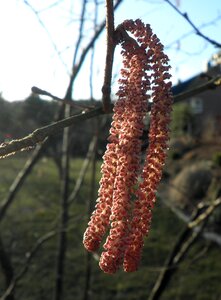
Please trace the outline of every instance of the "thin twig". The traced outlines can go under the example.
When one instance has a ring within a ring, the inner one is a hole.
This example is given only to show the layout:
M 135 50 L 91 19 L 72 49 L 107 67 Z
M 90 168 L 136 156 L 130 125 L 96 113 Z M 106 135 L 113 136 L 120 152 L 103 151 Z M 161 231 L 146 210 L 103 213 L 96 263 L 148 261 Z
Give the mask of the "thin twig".
M 190 97 L 194 96 L 205 91 L 209 89 L 214 89 L 220 86 L 221 86 L 221 76 L 219 75 L 211 79 L 207 82 L 196 87 L 190 90 L 179 94 L 175 96 L 174 97 L 174 102 L 178 102 Z
M 199 204 L 190 221 L 177 240 L 169 255 L 165 264 L 165 268 L 161 271 L 148 299 L 149 300 L 158 300 L 161 296 L 169 282 L 170 282 L 171 278 L 174 273 L 178 268 L 179 264 L 184 258 L 190 248 L 199 237 L 201 235 L 204 228 L 215 207 L 217 207 L 217 200 L 221 199 L 217 199 L 210 204 L 207 208 L 205 204 Z M 200 219 L 201 226 L 198 226 L 199 222 L 196 221 Z M 197 226 L 199 230 L 193 230 Z M 212 207 L 213 209 L 208 210 L 209 207 Z M 220 205 L 221 201 L 218 201 Z M 203 218 L 200 217 L 203 216 Z
M 66 256 L 67 244 L 68 243 L 66 230 L 68 225 L 69 219 L 69 209 L 68 202 L 70 183 L 70 127 L 66 127 L 63 131 L 62 156 L 62 169 L 61 192 L 61 210 L 60 229 L 60 233 L 58 237 L 58 244 L 56 265 L 55 282 L 54 295 L 53 300 L 61 300 L 63 296 L 64 284 L 64 276 Z M 76 60 L 78 53 L 79 48 L 83 37 L 83 32 L 85 20 L 86 4 L 87 0 L 84 0 L 82 6 L 79 32 L 75 50 L 73 58 L 73 68 L 76 64 Z M 68 88 L 64 100 L 71 98 L 73 87 L 73 80 L 72 83 Z M 65 106 L 65 118 L 70 117 L 71 113 L 71 108 L 67 103 Z
M 86 2 L 88 1 L 84 0 L 82 6 L 80 20 L 80 24 L 78 38 L 76 44 L 74 53 L 72 66 L 75 66 L 76 65 L 76 61 L 80 45 L 83 38 L 83 29 L 85 20 L 86 4 Z
M 16 287 L 18 283 L 24 276 L 27 272 L 30 267 L 31 264 L 30 264 L 33 259 L 39 250 L 45 243 L 58 234 L 59 234 L 59 231 L 55 230 L 51 230 L 51 231 L 47 233 L 38 239 L 35 244 L 30 251 L 26 253 L 26 260 L 23 264 L 20 271 L 19 271 L 17 275 L 14 276 L 9 286 L 2 296 L 1 295 L 0 300 L 7 300 L 8 295 L 9 295 L 13 292 Z M 72 228 L 70 227 L 65 230 L 67 231 L 72 230 Z M 76 217 L 75 221 L 79 221 L 79 217 L 80 216 Z
M 96 158 L 97 151 L 97 144 L 99 136 L 99 126 L 98 119 L 96 119 L 96 124 L 92 124 L 94 125 L 95 135 L 94 134 L 95 142 L 93 149 L 91 160 L 92 160 L 92 166 L 91 179 L 90 192 L 87 203 L 88 207 L 87 206 L 87 210 L 88 220 L 91 214 L 94 201 L 95 195 L 96 175 L 97 156 Z M 85 280 L 84 295 L 83 299 L 85 300 L 89 300 L 90 299 L 91 279 L 92 272 L 91 257 L 91 253 L 87 252 L 86 255 L 86 267 Z
M 31 261 L 37 252 L 44 243 L 53 237 L 58 233 L 54 231 L 51 231 L 39 239 L 31 251 L 28 253 L 26 262 L 24 264 L 18 275 L 14 277 L 9 286 L 2 296 L 1 296 L 0 300 L 6 300 L 9 295 L 13 292 L 18 282 L 25 274 L 28 270 Z
M 97 116 L 104 114 L 103 107 L 98 107 L 100 108 L 93 109 L 87 112 L 84 112 L 59 121 L 49 125 L 37 129 L 27 136 L 21 139 L 12 140 L 8 143 L 4 143 L 0 145 L 0 159 L 14 154 L 19 151 L 28 150 L 36 146 L 36 144 L 43 142 L 45 138 L 51 135 L 59 133 L 63 128 L 67 127 Z M 189 91 L 174 96 L 174 103 L 180 101 L 209 89 L 213 89 L 221 86 L 221 76 L 217 76 L 206 83 L 199 86 Z M 111 103 L 111 112 L 114 106 Z
M 32 169 L 35 164 L 39 159 L 44 149 L 44 148 L 39 145 L 38 145 L 35 150 L 32 154 L 31 156 L 26 162 L 23 168 L 18 174 L 11 185 L 7 196 L 2 202 L 0 208 L 0 224 L 3 219 L 6 213 L 8 208 L 9 208 L 13 201 L 15 196 L 21 187 L 27 177 L 30 173 Z
M 114 17 L 113 0 L 106 0 L 106 30 L 107 42 L 106 59 L 105 68 L 104 81 L 102 89 L 102 93 L 103 93 L 102 99 L 104 111 L 106 113 L 110 112 L 110 104 L 111 84 L 113 62 L 114 52 L 116 44 L 114 38 Z
M 47 136 L 51 135 L 56 134 L 62 130 L 64 128 L 86 120 L 94 117 L 100 115 L 104 114 L 102 107 L 99 107 L 88 112 L 75 115 L 65 119 L 56 122 L 50 125 L 42 127 L 37 129 L 27 136 L 21 139 L 19 139 L 13 140 L 8 143 L 4 143 L 0 145 L 0 158 L 3 158 L 9 155 L 15 154 L 17 151 L 21 151 L 28 150 L 36 146 L 36 144 L 41 143 L 44 141 Z
M 166 200 L 159 194 L 160 197 L 163 202 L 178 218 L 179 219 L 185 223 L 190 225 L 191 227 L 191 216 L 187 214 L 181 209 L 176 206 L 172 201 Z M 205 229 L 201 234 L 204 239 L 214 243 L 220 247 L 221 247 L 221 235 L 215 232 L 211 231 L 209 231 Z M 217 198 L 208 208 L 208 204 L 202 202 L 199 204 L 198 205 L 205 208 L 205 214 L 210 211 L 211 208 L 221 205 L 219 204 L 220 198 Z M 199 230 L 199 226 L 196 226 L 194 222 L 193 230 L 196 231 L 198 231 Z M 200 221 L 200 220 L 201 219 L 197 220 Z M 203 213 L 202 216 L 204 215 Z M 217 202 L 218 200 L 218 204 Z
M 31 158 L 28 159 L 26 163 L 24 168 L 20 171 L 18 175 L 13 182 L 10 188 L 8 197 L 4 200 L 2 205 L 0 209 L 0 222 L 5 215 L 7 210 L 10 206 L 14 199 L 16 194 L 22 186 L 22 185 L 41 156 L 41 154 L 45 149 L 48 145 L 48 139 L 44 136 L 38 136 L 38 134 L 35 130 L 34 132 L 27 136 L 21 139 L 14 140 L 9 143 L 4 143 L 0 145 L 0 158 L 12 155 L 18 151 L 27 150 L 31 147 L 31 148 L 36 146 L 35 137 L 37 137 L 37 143 L 39 143 L 34 152 Z M 78 66 L 76 66 L 75 71 L 71 78 L 69 85 L 68 90 L 70 89 L 70 85 L 74 80 L 80 70 L 82 64 L 86 55 L 90 49 L 94 44 L 99 35 L 105 27 L 105 22 L 103 22 L 95 33 L 92 39 L 87 46 L 83 52 L 80 59 Z M 103 110 L 100 108 L 98 108 L 86 115 L 86 119 L 83 113 L 78 116 L 74 116 L 74 118 L 77 117 L 76 122 L 78 118 L 83 120 L 103 114 Z M 51 97 L 60 101 L 60 98 L 40 89 L 35 87 L 34 92 L 39 93 L 43 92 L 43 94 Z M 63 105 L 65 101 L 70 98 L 66 98 L 62 104 L 61 108 L 57 116 L 55 116 L 55 120 L 60 119 L 64 107 Z M 116 9 L 123 0 L 118 0 L 113 8 Z M 53 133 L 53 123 L 51 128 Z M 58 131 L 56 128 L 54 132 Z M 64 125 L 61 129 L 65 127 Z M 34 137 L 34 140 L 31 138 Z
M 47 96 L 53 99 L 54 100 L 59 101 L 61 103 L 69 105 L 72 107 L 76 108 L 85 109 L 91 109 L 94 107 L 90 106 L 82 105 L 80 104 L 76 101 L 68 99 L 63 99 L 54 95 L 47 91 L 39 88 L 35 86 L 34 85 L 31 89 L 32 93 L 39 95 Z
M 94 136 L 91 141 L 89 145 L 88 151 L 83 163 L 81 169 L 79 173 L 79 175 L 75 184 L 75 186 L 72 192 L 69 196 L 68 203 L 70 205 L 74 202 L 83 182 L 85 175 L 88 169 L 88 167 L 92 157 L 96 143 L 97 138 Z
M 190 19 L 187 13 L 182 13 L 173 3 L 168 0 L 165 0 L 174 10 L 186 20 L 195 31 L 197 35 L 198 35 L 214 46 L 220 48 L 221 48 L 221 44 L 218 42 L 210 38 L 202 33 L 199 29 Z
M 189 228 L 193 228 L 197 226 L 201 223 L 207 218 L 211 215 L 216 208 L 221 205 L 221 198 L 217 198 L 216 200 L 211 203 L 205 211 L 205 212 L 200 215 L 193 221 L 188 224 Z
M 165 48 L 166 49 L 167 49 L 171 48 L 174 44 L 178 44 L 179 43 L 184 39 L 188 37 L 192 34 L 193 34 L 194 31 L 192 30 L 190 31 L 186 33 L 185 33 L 177 39 L 172 42 L 171 43 L 166 45 Z M 216 24 L 216 22 L 220 20 L 221 19 L 221 15 L 218 15 L 216 18 L 209 22 L 203 24 L 198 27 L 198 29 L 202 29 L 210 26 Z
M 70 87 L 72 86 L 73 82 L 78 74 L 83 63 L 88 52 L 93 46 L 95 42 L 105 27 L 106 21 L 102 22 L 100 26 L 89 43 L 84 49 L 81 55 L 77 65 L 73 67 L 72 73 L 69 84 L 69 87 L 67 91 L 66 95 L 68 99 L 71 98 L 71 94 Z M 123 0 L 117 0 L 114 6 L 114 10 L 116 10 Z
M 90 67 L 89 85 L 90 87 L 90 97 L 92 103 L 94 98 L 93 95 L 93 77 L 94 63 L 95 47 L 93 46 L 91 50 Z M 94 18 L 93 23 L 94 31 L 95 33 L 97 28 L 98 14 L 98 4 L 97 0 L 94 0 Z
M 47 34 L 50 41 L 54 49 L 60 60 L 64 66 L 68 74 L 68 70 L 67 66 L 63 60 L 57 47 L 55 43 L 52 38 L 51 34 L 50 33 L 46 27 L 44 23 L 40 17 L 39 14 L 39 12 L 35 10 L 35 8 L 28 2 L 30 1 L 24 0 L 23 0 L 25 4 L 29 7 L 36 16 L 38 20 L 39 24 L 40 24 Z

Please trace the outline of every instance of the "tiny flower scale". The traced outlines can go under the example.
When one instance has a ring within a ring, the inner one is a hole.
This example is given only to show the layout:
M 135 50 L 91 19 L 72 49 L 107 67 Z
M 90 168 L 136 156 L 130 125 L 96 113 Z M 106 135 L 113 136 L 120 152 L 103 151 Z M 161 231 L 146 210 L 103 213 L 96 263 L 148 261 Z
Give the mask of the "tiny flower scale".
M 145 25 L 139 20 L 126 20 L 121 25 L 125 31 L 129 31 L 137 42 L 132 44 L 129 39 L 121 41 L 123 61 L 123 66 L 119 82 L 118 99 L 115 104 L 114 109 L 113 121 L 111 125 L 110 134 L 106 151 L 103 157 L 103 164 L 101 168 L 102 176 L 95 211 L 93 212 L 84 235 L 83 243 L 86 249 L 93 252 L 99 248 L 104 236 L 109 233 L 103 246 L 104 250 L 101 255 L 99 265 L 105 273 L 114 274 L 122 265 L 125 272 L 132 272 L 137 270 L 141 259 L 141 255 L 145 237 L 149 231 L 157 187 L 162 175 L 162 170 L 166 156 L 167 145 L 169 138 L 169 126 L 172 101 L 171 86 L 168 61 L 168 57 L 164 54 L 162 45 L 156 35 L 152 31 L 149 25 Z M 151 99 L 152 105 L 150 114 L 149 143 L 143 166 L 141 166 L 141 149 L 142 143 L 141 138 L 144 128 L 144 119 L 148 112 L 148 104 Z

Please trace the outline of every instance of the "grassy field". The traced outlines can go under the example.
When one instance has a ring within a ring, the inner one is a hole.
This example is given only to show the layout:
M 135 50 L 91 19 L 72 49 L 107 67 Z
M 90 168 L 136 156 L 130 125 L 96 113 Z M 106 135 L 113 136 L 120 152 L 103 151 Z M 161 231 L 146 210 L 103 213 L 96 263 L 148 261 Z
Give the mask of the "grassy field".
M 53 234 L 38 248 L 29 265 L 27 271 L 18 282 L 15 292 L 15 299 L 34 300 L 52 299 L 54 286 L 56 254 L 60 212 L 60 182 L 57 169 L 53 161 L 44 157 L 34 168 L 32 172 L 16 196 L 1 224 L 0 234 L 6 250 L 11 260 L 15 277 L 22 270 L 33 248 L 39 243 L 40 239 L 50 232 Z M 155 208 L 150 236 L 146 240 L 140 269 L 134 273 L 128 274 L 121 271 L 112 276 L 101 273 L 95 256 L 91 259 L 92 268 L 91 279 L 91 299 L 97 300 L 122 299 L 147 299 L 153 285 L 168 255 L 184 226 L 174 215 L 159 199 Z M 200 300 L 221 299 L 221 272 L 220 249 L 200 239 L 190 250 L 184 262 L 180 264 L 179 269 L 175 274 L 162 297 L 166 300 L 173 299 L 181 300 L 192 299 Z M 90 184 L 91 168 L 89 168 L 81 189 L 69 210 L 68 243 L 65 266 L 64 300 L 75 299 L 83 299 L 87 254 L 82 245 L 82 238 L 87 222 L 87 210 L 90 191 Z M 0 161 L 0 190 L 1 202 L 7 196 L 9 187 L 17 174 L 24 164 L 26 157 L 23 153 Z M 83 160 L 76 159 L 71 161 L 71 182 L 70 191 L 74 188 Z M 0 294 L 4 292 L 4 278 L 1 271 L 0 276 Z M 97 191 L 100 174 L 100 162 L 97 162 Z

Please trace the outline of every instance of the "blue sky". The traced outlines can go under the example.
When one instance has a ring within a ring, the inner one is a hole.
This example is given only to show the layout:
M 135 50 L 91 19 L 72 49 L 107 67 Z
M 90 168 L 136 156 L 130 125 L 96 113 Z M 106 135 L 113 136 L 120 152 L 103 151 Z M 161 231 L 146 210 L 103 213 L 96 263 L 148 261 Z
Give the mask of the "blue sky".
M 81 6 L 81 0 L 64 0 L 52 8 L 45 10 L 49 5 L 58 1 L 40 0 L 32 0 L 28 1 L 36 11 L 40 11 L 39 16 L 47 31 L 42 27 L 33 11 L 21 0 L 12 0 L 8 1 L 0 1 L 0 36 L 1 40 L 0 57 L 0 91 L 6 100 L 22 100 L 30 94 L 30 89 L 34 85 L 47 90 L 61 97 L 64 96 L 67 86 L 73 58 L 73 54 L 78 32 L 78 22 Z M 141 18 L 143 22 L 151 24 L 153 30 L 161 40 L 171 61 L 173 80 L 174 84 L 179 80 L 184 80 L 196 74 L 205 70 L 206 63 L 217 50 L 217 49 L 195 34 L 187 22 L 180 16 L 163 0 L 124 0 L 117 11 L 115 17 L 116 26 L 125 19 L 131 19 Z M 172 3 L 180 3 L 179 9 L 183 12 L 187 12 L 192 21 L 198 26 L 202 28 L 202 32 L 221 43 L 221 17 L 221 5 L 220 0 L 179 0 Z M 104 66 L 105 52 L 105 34 L 103 33 L 95 47 L 95 56 L 93 74 L 93 93 L 95 98 L 100 99 Z M 86 99 L 90 96 L 89 81 L 89 75 L 90 55 L 89 55 L 75 83 L 73 97 L 77 99 Z M 82 48 L 86 45 L 92 32 L 93 4 L 93 0 L 88 0 L 88 10 L 87 14 L 88 20 L 85 25 L 85 34 L 82 44 Z M 121 64 L 119 50 L 117 48 L 114 66 L 114 79 L 116 78 Z M 105 5 L 100 4 L 97 20 L 101 21 L 105 14 Z M 116 80 L 114 80 L 113 93 L 117 88 Z M 216 19 L 214 24 L 206 25 Z M 57 54 L 55 47 L 60 54 L 60 59 Z M 186 38 L 181 38 L 187 34 L 189 34 Z

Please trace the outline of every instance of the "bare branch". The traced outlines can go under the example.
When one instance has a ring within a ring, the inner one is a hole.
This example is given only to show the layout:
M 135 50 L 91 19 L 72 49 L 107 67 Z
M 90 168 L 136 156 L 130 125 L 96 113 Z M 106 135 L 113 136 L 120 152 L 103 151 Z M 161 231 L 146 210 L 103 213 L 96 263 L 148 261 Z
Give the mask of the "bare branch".
M 211 203 L 211 204 L 205 211 L 205 212 L 200 215 L 193 221 L 188 224 L 189 229 L 190 228 L 193 228 L 197 226 L 210 216 L 216 208 L 220 205 L 221 205 L 221 198 L 219 198 L 217 199 Z
M 46 137 L 57 134 L 59 132 L 64 128 L 97 116 L 104 114 L 102 107 L 98 107 L 100 108 L 93 109 L 87 112 L 83 111 L 81 114 L 75 115 L 65 119 L 59 121 L 47 126 L 39 128 L 27 136 L 21 139 L 12 140 L 8 143 L 4 143 L 0 145 L 0 159 L 14 154 L 19 151 L 28 150 L 36 146 L 35 145 L 44 141 Z M 208 89 L 213 89 L 221 86 L 221 76 L 218 76 L 199 86 L 189 91 L 174 96 L 174 103 L 195 95 L 200 93 Z M 111 110 L 113 109 L 113 105 L 111 103 Z
M 95 196 L 96 175 L 96 166 L 97 162 L 96 158 L 97 148 L 97 144 L 99 136 L 99 127 L 98 120 L 97 118 L 94 128 L 95 129 L 94 142 L 93 152 L 91 154 L 92 166 L 91 179 L 90 192 L 87 203 L 87 211 L 88 219 L 91 214 Z M 92 269 L 91 260 L 91 253 L 87 252 L 86 255 L 86 269 L 85 280 L 84 295 L 83 299 L 85 300 L 89 300 L 90 298 L 91 274 Z
M 207 82 L 190 90 L 179 94 L 175 96 L 174 97 L 174 102 L 178 102 L 185 99 L 196 95 L 205 91 L 209 89 L 214 89 L 220 86 L 221 86 L 221 76 L 219 75 L 211 79 Z
M 114 38 L 114 17 L 113 0 L 106 0 L 106 28 L 107 42 L 106 59 L 104 81 L 102 89 L 103 96 L 102 99 L 104 111 L 107 113 L 110 111 L 110 104 L 111 84 L 112 72 L 113 62 L 114 52 L 116 44 Z
M 190 19 L 187 13 L 182 13 L 173 3 L 168 0 L 165 0 L 174 10 L 186 20 L 195 31 L 197 35 L 198 35 L 214 46 L 220 48 L 221 48 L 221 44 L 210 38 L 202 33 L 197 27 Z
M 90 93 L 90 98 L 92 102 L 94 98 L 93 95 L 93 77 L 94 61 L 95 47 L 93 46 L 92 48 L 90 62 L 90 75 L 89 79 Z M 99 5 L 97 0 L 94 0 L 94 18 L 93 22 L 94 32 L 96 32 L 98 17 L 98 7 Z
M 13 201 L 15 196 L 19 190 L 25 180 L 30 173 L 33 167 L 38 160 L 41 155 L 44 148 L 39 145 L 38 145 L 32 155 L 26 162 L 23 168 L 18 174 L 11 185 L 7 196 L 2 202 L 0 208 L 0 222 L 2 221 L 5 215 L 8 208 L 9 208 Z
M 64 275 L 66 255 L 67 243 L 67 236 L 66 231 L 69 221 L 69 211 L 68 200 L 70 184 L 70 127 L 65 127 L 63 131 L 62 156 L 62 164 L 61 197 L 61 208 L 60 229 L 60 233 L 58 239 L 58 243 L 56 267 L 54 295 L 53 299 L 58 300 L 62 299 L 63 294 L 64 282 Z M 84 27 L 85 19 L 86 6 L 87 0 L 83 0 L 81 14 L 79 33 L 73 58 L 73 68 L 76 64 L 76 60 L 78 53 L 79 48 L 83 37 L 83 31 Z M 74 81 L 70 81 L 71 85 L 69 85 L 64 100 L 71 98 L 73 87 Z M 65 118 L 70 117 L 71 113 L 71 108 L 69 105 L 65 105 Z
M 169 207 L 174 214 L 181 220 L 187 224 L 192 224 L 191 221 L 191 217 L 185 213 L 180 209 L 173 204 L 172 202 L 167 200 L 168 201 L 162 199 L 164 204 Z M 204 230 L 201 235 L 202 235 L 203 238 L 216 244 L 220 247 L 221 247 L 221 235 L 215 232 L 209 231 L 205 229 Z M 199 229 L 200 228 L 193 223 L 195 225 L 193 228 L 194 231 L 198 231 Z M 220 198 L 218 198 L 218 199 L 214 201 L 216 207 L 216 201 L 220 201 Z M 208 210 L 204 211 L 206 212 L 211 209 L 209 205 Z M 213 205 L 213 203 L 211 207 L 212 209 Z
M 47 34 L 52 45 L 54 49 L 60 60 L 64 66 L 68 74 L 68 70 L 67 66 L 63 60 L 58 49 L 49 32 L 41 18 L 40 19 L 39 12 L 35 10 L 35 8 L 28 2 L 30 1 L 24 0 L 23 0 L 25 4 L 29 7 L 36 16 L 40 25 L 41 25 Z
M 73 66 L 73 69 L 69 84 L 69 86 L 67 90 L 66 97 L 64 98 L 70 98 L 71 100 L 71 87 L 81 67 L 88 52 L 93 46 L 95 42 L 105 27 L 106 21 L 102 22 L 100 26 L 89 43 L 83 51 L 80 57 L 79 61 L 77 65 Z M 117 9 L 117 8 L 123 0 L 117 0 L 114 6 L 114 10 Z
M 36 129 L 36 130 L 27 136 L 21 139 L 17 139 L 9 142 L 10 143 L 4 143 L 0 145 L 0 158 L 3 158 L 9 155 L 15 154 L 18 151 L 22 151 L 31 149 L 37 145 L 35 144 L 41 143 L 44 141 L 47 136 L 55 134 L 59 132 L 64 128 L 86 120 L 102 114 L 104 113 L 101 107 L 100 107 L 87 112 L 82 112 L 81 114 L 75 115 L 65 119 L 56 122 L 50 125 Z
M 175 44 L 179 43 L 182 40 L 186 38 L 195 32 L 193 31 L 195 30 L 192 30 L 184 34 L 177 39 L 172 42 L 166 46 L 165 45 L 165 49 L 169 49 L 170 48 Z M 198 29 L 202 29 L 212 25 L 217 24 L 215 23 L 221 19 L 221 15 L 218 15 L 216 18 L 209 22 L 205 23 L 198 27 L 200 28 Z
M 75 184 L 74 190 L 72 192 L 69 196 L 68 203 L 69 205 L 73 203 L 76 198 L 77 195 L 80 189 L 82 184 L 90 162 L 94 151 L 95 145 L 96 147 L 97 138 L 98 137 L 94 136 L 91 141 L 89 146 L 88 151 L 83 163 L 77 180 Z
M 9 286 L 2 296 L 1 296 L 0 300 L 6 300 L 9 295 L 13 292 L 19 281 L 25 274 L 28 270 L 31 261 L 37 252 L 44 243 L 53 237 L 58 233 L 54 231 L 51 231 L 39 239 L 31 251 L 28 253 L 26 262 L 24 263 L 23 267 L 20 271 L 18 275 L 14 277 Z
M 174 273 L 178 268 L 179 264 L 184 258 L 190 248 L 199 237 L 201 234 L 209 218 L 216 207 L 221 204 L 221 200 L 220 197 L 207 206 L 205 203 L 200 203 L 197 208 L 186 227 L 177 240 L 169 255 L 165 264 L 165 268 L 161 271 L 148 299 L 149 300 L 158 300 L 161 296 L 169 282 L 170 282 L 171 278 Z M 196 230 L 192 230 L 197 226 L 199 228 Z M 199 222 L 202 225 L 198 226 Z

